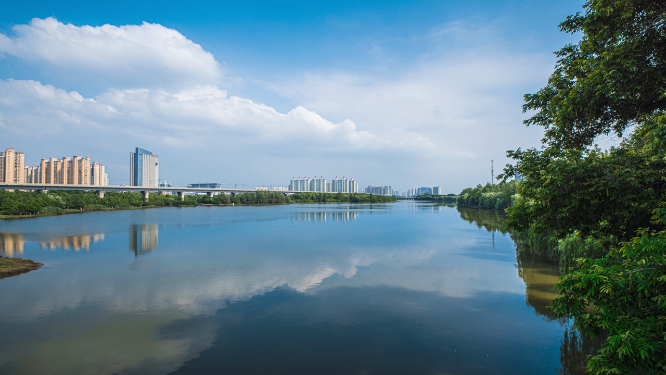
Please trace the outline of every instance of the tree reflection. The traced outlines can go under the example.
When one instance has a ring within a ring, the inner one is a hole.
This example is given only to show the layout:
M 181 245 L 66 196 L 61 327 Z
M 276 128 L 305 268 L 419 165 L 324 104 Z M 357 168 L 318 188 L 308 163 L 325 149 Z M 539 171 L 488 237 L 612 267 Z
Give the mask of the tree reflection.
M 570 321 L 565 318 L 558 318 L 550 307 L 550 302 L 560 294 L 555 286 L 560 276 L 558 263 L 537 257 L 530 252 L 527 244 L 521 241 L 520 237 L 510 232 L 504 223 L 506 217 L 504 213 L 500 211 L 457 207 L 461 218 L 477 226 L 491 232 L 509 233 L 516 244 L 516 259 L 518 275 L 525 284 L 525 299 L 526 305 L 532 308 L 537 315 L 549 322 L 557 322 L 564 327 L 563 337 L 560 344 L 560 368 L 556 369 L 556 373 L 562 375 L 575 375 L 586 374 L 586 356 L 595 354 L 601 347 L 604 341 L 603 337 L 592 338 L 584 335 L 570 326 Z
M 466 208 L 457 206 L 457 209 L 462 219 L 472 224 L 475 224 L 479 229 L 483 228 L 490 232 L 498 231 L 504 234 L 508 232 L 508 229 L 505 223 L 506 215 L 503 211 L 483 209 Z

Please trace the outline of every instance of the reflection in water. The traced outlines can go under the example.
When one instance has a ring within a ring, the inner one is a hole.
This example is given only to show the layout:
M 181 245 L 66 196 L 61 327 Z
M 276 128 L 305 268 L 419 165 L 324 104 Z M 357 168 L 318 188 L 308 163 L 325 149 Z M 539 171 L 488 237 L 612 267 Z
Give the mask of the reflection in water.
M 512 235 L 512 239 L 516 242 L 516 258 L 518 274 L 525 284 L 525 299 L 526 305 L 534 309 L 535 313 L 547 321 L 557 321 L 566 328 L 560 346 L 560 361 L 561 367 L 556 370 L 559 375 L 579 375 L 586 374 L 586 368 L 585 364 L 586 356 L 595 354 L 601 348 L 603 338 L 592 338 L 582 335 L 576 330 L 569 326 L 570 321 L 565 318 L 558 318 L 550 307 L 551 302 L 560 294 L 555 286 L 558 282 L 560 275 L 558 263 L 538 258 L 526 251 L 520 251 L 524 248 L 517 237 Z M 457 207 L 462 219 L 492 232 L 498 231 L 502 233 L 507 233 L 508 229 L 504 221 L 506 217 L 504 213 L 491 210 L 463 208 Z
M 6 233 L 0 233 L 0 254 L 1 254 L 7 257 L 13 257 L 19 255 L 23 253 L 24 240 L 22 234 Z
M 130 252 L 133 252 L 137 256 L 154 251 L 158 245 L 158 228 L 157 224 L 144 224 L 142 225 L 130 225 L 129 236 L 129 246 Z
M 54 237 L 47 240 L 33 241 L 25 240 L 22 234 L 10 233 L 0 233 L 0 254 L 7 257 L 20 256 L 23 252 L 25 242 L 39 242 L 42 249 L 48 249 L 52 250 L 59 248 L 66 250 L 72 249 L 77 251 L 83 249 L 89 251 L 91 243 L 95 243 L 104 240 L 104 233 L 86 235 L 64 236 Z
M 446 207 L 403 202 L 375 207 L 387 211 L 370 213 L 371 206 L 324 205 L 217 208 L 173 208 L 121 211 L 19 222 L 0 223 L 2 231 L 24 234 L 22 240 L 37 242 L 67 233 L 109 233 L 95 254 L 40 251 L 37 246 L 25 245 L 24 254 L 49 264 L 45 270 L 1 281 L 0 299 L 0 374 L 60 374 L 83 373 L 110 374 L 221 373 L 349 374 L 370 373 L 395 374 L 555 374 L 576 374 L 585 352 L 585 342 L 569 330 L 554 320 L 542 319 L 537 303 L 547 304 L 553 281 L 546 267 L 520 259 L 516 278 L 514 245 L 509 235 L 496 234 L 496 249 L 490 254 L 490 238 L 504 222 L 491 211 L 462 211 Z M 128 230 L 131 250 L 137 255 L 153 251 L 149 257 L 126 257 Z M 166 231 L 158 253 L 158 227 Z M 349 226 L 325 224 L 354 220 Z M 183 248 L 193 249 L 184 257 Z
M 561 342 L 560 349 L 560 360 L 562 367 L 558 369 L 558 374 L 565 375 L 586 374 L 586 357 L 590 355 L 595 355 L 605 341 L 605 337 L 600 337 L 592 338 L 581 335 L 578 331 L 567 326 L 564 332 L 564 336 Z
M 559 267 L 557 263 L 551 262 L 533 257 L 525 254 L 517 253 L 517 264 L 518 276 L 524 281 L 525 285 L 526 304 L 534 309 L 537 314 L 548 321 L 559 320 L 563 325 L 567 320 L 563 318 L 558 319 L 549 306 L 552 300 L 556 298 L 559 294 L 555 285 L 559 279 Z
M 89 251 L 91 242 L 94 243 L 104 240 L 104 233 L 99 234 L 85 235 L 71 236 L 67 236 L 57 237 L 51 240 L 40 242 L 40 246 L 44 249 L 48 248 L 52 250 L 59 247 L 66 250 L 70 249 L 70 248 L 77 251 L 83 249 Z
M 476 225 L 479 229 L 482 228 L 490 232 L 498 231 L 504 234 L 507 233 L 508 229 L 505 223 L 506 218 L 506 214 L 502 211 L 468 208 L 457 206 L 457 209 L 462 219 L 468 222 Z
M 293 214 L 292 219 L 293 222 L 305 223 L 324 222 L 347 223 L 345 222 L 356 220 L 359 214 L 359 211 L 345 210 L 347 211 L 335 212 L 298 212 Z

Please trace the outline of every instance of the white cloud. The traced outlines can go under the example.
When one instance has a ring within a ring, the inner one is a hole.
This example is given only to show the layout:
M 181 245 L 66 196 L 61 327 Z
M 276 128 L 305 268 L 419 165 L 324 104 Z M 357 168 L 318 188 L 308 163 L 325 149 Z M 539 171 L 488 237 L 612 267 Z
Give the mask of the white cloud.
M 34 63 L 47 70 L 55 70 L 59 76 L 66 76 L 70 81 L 82 83 L 93 81 L 99 84 L 117 87 L 155 87 L 214 83 L 222 78 L 220 66 L 212 55 L 177 31 L 158 24 L 144 23 L 140 25 L 113 26 L 109 24 L 97 27 L 64 24 L 50 17 L 45 19 L 33 19 L 28 25 L 17 25 L 13 27 L 16 37 L 12 38 L 0 33 L 0 57 L 3 53 Z
M 546 80 L 552 70 L 554 57 L 540 53 L 515 53 L 493 42 L 492 28 L 477 29 L 461 22 L 436 28 L 427 38 L 432 39 L 433 46 L 428 52 L 390 74 L 384 72 L 359 74 L 342 71 L 313 71 L 285 78 L 280 82 L 260 82 L 259 84 L 279 95 L 336 121 L 341 114 L 354 120 L 359 127 L 375 133 L 406 132 L 425 137 L 432 143 L 434 151 L 428 153 L 432 161 L 421 165 L 412 165 L 413 175 L 418 176 L 424 186 L 440 184 L 445 175 L 447 182 L 445 188 L 454 191 L 490 180 L 490 159 L 494 159 L 497 172 L 510 160 L 505 158 L 506 150 L 538 146 L 543 130 L 537 127 L 525 128 L 522 122 L 527 116 L 522 113 L 523 94 L 536 91 Z M 451 47 L 461 40 L 468 44 L 465 49 Z
M 125 165 L 124 155 L 138 145 L 147 145 L 148 149 L 166 150 L 175 157 L 186 150 L 196 150 L 200 160 L 215 161 L 235 153 L 241 153 L 250 159 L 263 155 L 292 155 L 295 149 L 300 157 L 324 158 L 334 156 L 369 158 L 388 152 L 411 156 L 433 148 L 431 142 L 426 138 L 410 131 L 370 132 L 358 129 L 355 123 L 348 119 L 334 123 L 314 112 L 299 106 L 286 113 L 280 113 L 271 107 L 228 94 L 215 86 L 197 86 L 191 89 L 171 92 L 166 90 L 144 89 L 110 90 L 94 98 L 85 98 L 77 92 L 71 92 L 35 81 L 15 80 L 0 80 L 0 114 L 4 133 L 14 147 L 25 146 L 21 150 L 30 156 L 51 157 L 47 150 L 69 150 L 78 154 L 83 152 L 94 153 L 93 158 L 103 163 L 121 159 Z M 193 171 L 191 167 L 183 174 L 204 172 Z M 285 171 L 284 177 L 293 173 Z
M 125 174 L 127 161 L 118 157 L 138 145 L 175 155 L 186 150 L 196 150 L 202 160 L 217 161 L 243 155 L 239 170 L 252 169 L 263 178 L 234 177 L 235 181 L 253 181 L 260 184 L 275 183 L 293 175 L 313 174 L 365 176 L 363 184 L 391 184 L 400 190 L 417 185 L 441 185 L 450 192 L 488 180 L 489 158 L 501 167 L 506 150 L 537 145 L 542 129 L 522 127 L 522 94 L 538 89 L 552 69 L 552 58 L 539 54 L 514 54 L 499 46 L 492 27 L 479 28 L 462 23 L 446 24 L 421 37 L 433 45 L 428 53 L 416 57 L 393 73 L 357 74 L 341 71 L 305 72 L 280 81 L 259 85 L 292 103 L 281 112 L 272 107 L 233 95 L 219 88 L 223 73 L 214 57 L 178 32 L 153 23 L 134 26 L 74 26 L 49 18 L 14 27 L 15 36 L 0 35 L 0 52 L 31 62 L 45 71 L 56 70 L 55 76 L 70 87 L 95 81 L 102 93 L 92 98 L 33 81 L 0 81 L 0 127 L 15 147 L 23 145 L 23 151 L 48 151 L 43 147 L 34 147 L 34 139 L 78 153 L 101 153 L 97 158 Z M 195 170 L 190 162 L 180 165 L 176 159 L 163 164 L 165 173 L 171 165 L 171 173 L 189 178 L 208 172 L 203 166 Z M 454 45 L 463 42 L 470 47 L 461 50 Z M 274 157 L 284 161 L 276 168 Z

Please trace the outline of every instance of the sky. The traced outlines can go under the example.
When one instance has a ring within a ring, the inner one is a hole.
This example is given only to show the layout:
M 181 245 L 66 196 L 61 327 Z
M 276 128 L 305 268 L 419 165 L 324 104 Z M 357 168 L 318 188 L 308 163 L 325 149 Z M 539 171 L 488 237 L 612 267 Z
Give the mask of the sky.
M 82 155 L 105 165 L 112 186 L 129 183 L 129 155 L 137 146 L 155 152 L 160 158 L 160 178 L 181 187 L 193 182 L 217 182 L 229 187 L 287 186 L 292 177 L 355 178 L 360 187 L 388 185 L 399 191 L 422 186 L 441 186 L 444 194 L 491 181 L 491 159 L 497 176 L 507 162 L 506 150 L 540 147 L 543 129 L 522 124 L 530 114 L 522 112 L 523 94 L 536 92 L 546 84 L 557 60 L 552 53 L 581 36 L 561 33 L 557 26 L 569 15 L 582 11 L 583 1 L 518 0 L 514 1 L 377 1 L 142 1 L 86 2 L 64 0 L 11 2 L 0 13 L 0 149 L 11 147 L 26 154 L 26 165 L 36 166 L 42 158 Z

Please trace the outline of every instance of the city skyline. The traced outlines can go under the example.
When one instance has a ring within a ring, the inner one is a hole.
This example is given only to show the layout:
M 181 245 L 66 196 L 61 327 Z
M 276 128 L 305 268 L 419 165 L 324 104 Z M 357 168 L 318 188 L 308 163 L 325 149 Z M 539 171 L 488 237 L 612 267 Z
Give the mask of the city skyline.
M 488 160 L 495 159 L 497 172 L 506 163 L 505 150 L 539 146 L 543 130 L 523 126 L 522 95 L 540 89 L 556 62 L 552 52 L 577 37 L 561 33 L 556 25 L 574 9 L 580 9 L 581 0 L 538 4 L 525 0 L 511 3 L 479 1 L 477 5 L 447 1 L 392 1 L 389 6 L 375 2 L 322 4 L 280 3 L 244 4 L 192 2 L 186 8 L 149 2 L 122 12 L 109 4 L 91 4 L 81 7 L 58 3 L 15 4 L 0 15 L 0 128 L 8 145 L 26 153 L 26 165 L 38 165 L 37 154 L 66 155 L 76 152 L 103 159 L 112 185 L 126 183 L 129 172 L 125 151 L 140 145 L 161 156 L 160 176 L 180 186 L 202 179 L 249 186 L 281 185 L 298 170 L 331 176 L 342 171 L 370 185 L 389 184 L 403 192 L 416 181 L 425 186 L 441 185 L 446 193 L 489 182 Z

